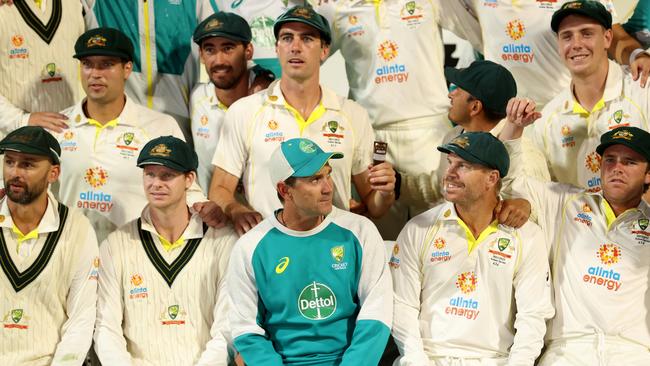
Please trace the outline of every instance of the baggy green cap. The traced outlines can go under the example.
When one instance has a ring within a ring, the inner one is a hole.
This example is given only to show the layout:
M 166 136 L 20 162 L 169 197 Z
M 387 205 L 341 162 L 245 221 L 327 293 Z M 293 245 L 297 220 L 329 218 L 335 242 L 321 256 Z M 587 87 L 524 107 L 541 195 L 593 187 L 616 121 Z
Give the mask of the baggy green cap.
M 635 127 L 620 127 L 609 131 L 601 135 L 600 142 L 596 150 L 597 153 L 602 156 L 607 148 L 613 145 L 625 145 L 643 156 L 650 163 L 650 133 L 642 129 Z
M 456 137 L 448 143 L 440 146 L 436 149 L 446 154 L 453 153 L 459 156 L 463 159 L 469 162 L 479 164 L 499 171 L 501 178 L 505 177 L 508 173 L 510 161 L 508 153 L 503 143 L 489 132 L 466 132 Z
M 117 29 L 104 27 L 89 30 L 82 34 L 77 40 L 75 44 L 75 54 L 73 57 L 79 59 L 89 56 L 113 56 L 132 61 L 134 56 L 134 49 L 130 39 L 124 33 Z
M 54 164 L 60 164 L 61 149 L 59 144 L 55 137 L 43 128 L 38 126 L 23 126 L 9 133 L 5 138 L 0 141 L 0 150 L 3 154 L 6 151 L 12 151 L 45 156 L 50 158 Z
M 466 91 L 474 97 L 481 101 L 485 108 L 495 112 L 506 114 L 507 102 L 517 95 L 517 88 L 515 80 L 512 74 L 504 67 L 491 61 L 474 61 L 469 67 L 460 69 L 445 67 L 445 76 L 448 81 L 456 85 Z
M 226 12 L 218 12 L 211 15 L 204 20 L 195 28 L 193 36 L 193 41 L 199 45 L 203 39 L 210 37 L 222 37 L 237 41 L 249 43 L 252 39 L 252 35 L 250 27 L 246 20 L 237 14 Z
M 585 16 L 595 20 L 607 29 L 612 29 L 612 17 L 610 12 L 606 9 L 604 5 L 597 1 L 587 0 L 577 0 L 563 4 L 553 15 L 551 21 L 551 27 L 554 32 L 557 33 L 561 22 L 567 16 L 574 14 Z
M 146 165 L 161 165 L 182 172 L 196 171 L 198 167 L 198 158 L 196 153 L 188 143 L 174 136 L 162 136 L 149 141 L 142 149 L 137 160 L 137 166 L 142 167 Z
M 289 9 L 277 18 L 274 25 L 274 34 L 277 41 L 281 26 L 286 23 L 293 22 L 298 22 L 306 24 L 318 30 L 324 42 L 327 44 L 331 44 L 331 32 L 329 24 L 326 18 L 319 14 L 309 5 L 299 5 Z

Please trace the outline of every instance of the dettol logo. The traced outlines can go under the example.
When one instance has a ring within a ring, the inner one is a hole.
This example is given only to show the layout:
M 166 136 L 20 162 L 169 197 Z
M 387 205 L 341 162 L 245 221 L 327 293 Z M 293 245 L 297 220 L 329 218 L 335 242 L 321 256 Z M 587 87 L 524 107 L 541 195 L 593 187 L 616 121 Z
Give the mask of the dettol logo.
M 323 284 L 315 282 L 312 282 L 301 291 L 298 301 L 298 307 L 301 315 L 310 320 L 321 320 L 329 318 L 336 311 L 336 298 L 332 290 L 327 286 Z

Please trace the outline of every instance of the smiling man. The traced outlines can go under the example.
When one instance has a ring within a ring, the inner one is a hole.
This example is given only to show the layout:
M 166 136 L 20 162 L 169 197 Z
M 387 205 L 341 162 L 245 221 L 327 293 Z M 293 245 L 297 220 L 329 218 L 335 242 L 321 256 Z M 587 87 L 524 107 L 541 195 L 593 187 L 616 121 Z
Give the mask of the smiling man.
M 396 364 L 405 366 L 490 365 L 532 365 L 542 349 L 546 321 L 553 315 L 548 265 L 542 231 L 531 221 L 516 229 L 498 224 L 494 211 L 498 203 L 502 178 L 508 174 L 509 160 L 505 146 L 488 132 L 466 132 L 437 149 L 447 155 L 448 165 L 443 180 L 443 193 L 446 201 L 409 221 L 398 237 L 391 260 L 395 299 L 393 335 L 402 356 Z
M 228 285 L 232 304 L 237 305 L 231 310 L 230 323 L 235 347 L 248 366 L 310 365 L 317 366 L 352 365 L 377 365 L 389 335 L 392 317 L 392 295 L 383 242 L 374 224 L 364 217 L 335 208 L 332 203 L 334 190 L 331 161 L 344 158 L 342 153 L 326 153 L 312 141 L 304 138 L 296 138 L 283 142 L 270 156 L 271 178 L 283 208 L 279 209 L 242 237 L 235 246 L 229 266 Z
M 28 126 L 15 130 L 0 142 L 0 152 L 4 154 L 3 172 L 6 195 L 0 202 L 0 310 L 3 324 L 0 328 L 0 365 L 28 366 L 63 365 L 80 366 L 91 343 L 96 306 L 96 295 L 99 260 L 95 234 L 89 222 L 78 210 L 64 206 L 48 193 L 48 187 L 59 178 L 60 170 L 60 147 L 55 138 L 41 127 Z
M 335 205 L 343 209 L 349 209 L 353 184 L 368 209 L 368 216 L 378 217 L 386 213 L 394 201 L 395 174 L 391 164 L 386 162 L 370 167 L 372 161 L 373 133 L 366 111 L 355 102 L 339 96 L 320 85 L 320 65 L 328 56 L 331 33 L 327 20 L 308 6 L 296 6 L 281 15 L 275 22 L 276 51 L 282 68 L 282 79 L 271 84 L 267 90 L 241 99 L 230 107 L 226 115 L 216 151 L 212 162 L 215 166 L 210 188 L 209 198 L 217 202 L 234 223 L 238 233 L 244 233 L 272 214 L 280 205 L 273 188 L 270 155 L 281 142 L 297 137 L 306 137 L 327 148 L 342 151 L 346 157 L 331 164 L 334 185 L 333 200 Z M 237 202 L 234 195 L 240 177 L 249 206 Z
M 227 109 L 236 101 L 254 92 L 252 85 L 254 81 L 260 81 L 255 77 L 259 73 L 269 80 L 275 79 L 273 74 L 259 67 L 247 68 L 247 62 L 252 59 L 254 50 L 251 41 L 252 36 L 250 27 L 244 19 L 235 13 L 219 12 L 210 16 L 198 25 L 194 32 L 193 40 L 199 45 L 200 56 L 211 82 L 201 84 L 193 91 L 190 100 L 191 128 L 195 150 L 199 156 L 198 181 L 202 189 L 208 191 L 213 171 L 212 159 L 219 141 L 219 135 Z M 261 89 L 265 89 L 270 81 L 260 84 Z
M 70 119 L 69 129 L 55 135 L 62 147 L 61 165 L 62 169 L 60 184 L 54 188 L 61 201 L 70 206 L 82 209 L 95 228 L 100 242 L 113 230 L 136 217 L 147 202 L 142 191 L 135 162 L 141 149 L 149 140 L 162 135 L 173 135 L 182 138 L 182 133 L 175 120 L 169 116 L 150 110 L 133 102 L 125 93 L 125 84 L 132 71 L 133 47 L 129 39 L 120 30 L 109 28 L 98 28 L 85 32 L 75 43 L 75 57 L 81 62 L 80 73 L 82 86 L 87 97 L 74 106 L 62 112 Z M 203 200 L 198 184 L 190 197 L 194 201 Z
M 617 127 L 632 126 L 648 130 L 650 111 L 650 88 L 641 88 L 628 71 L 608 58 L 607 51 L 612 46 L 612 16 L 600 2 L 588 0 L 566 2 L 553 15 L 550 26 L 557 35 L 557 45 L 560 56 L 571 75 L 571 85 L 547 104 L 541 112 L 543 117 L 534 126 L 533 140 L 545 154 L 553 180 L 585 188 L 593 192 L 598 192 L 601 188 L 599 156 L 595 151 L 600 135 Z
M 137 161 L 137 166 L 143 169 L 142 182 L 148 204 L 143 210 L 141 216 L 111 234 L 100 248 L 101 260 L 98 307 L 95 337 L 95 351 L 104 365 L 156 365 L 160 366 L 221 365 L 226 366 L 228 362 L 226 313 L 228 309 L 224 276 L 231 248 L 238 237 L 231 228 L 208 229 L 197 213 L 191 210 L 186 203 L 186 194 L 195 179 L 198 162 L 196 154 L 188 144 L 178 138 L 165 136 L 152 140 L 143 147 Z

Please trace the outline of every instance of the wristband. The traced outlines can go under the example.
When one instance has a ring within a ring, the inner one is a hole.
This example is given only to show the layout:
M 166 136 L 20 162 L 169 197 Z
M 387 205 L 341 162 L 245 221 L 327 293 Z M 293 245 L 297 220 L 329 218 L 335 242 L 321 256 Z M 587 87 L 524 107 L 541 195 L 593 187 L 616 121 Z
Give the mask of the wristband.
M 635 61 L 639 54 L 643 53 L 646 51 L 642 48 L 635 48 L 631 53 L 629 59 L 629 65 L 630 65 Z

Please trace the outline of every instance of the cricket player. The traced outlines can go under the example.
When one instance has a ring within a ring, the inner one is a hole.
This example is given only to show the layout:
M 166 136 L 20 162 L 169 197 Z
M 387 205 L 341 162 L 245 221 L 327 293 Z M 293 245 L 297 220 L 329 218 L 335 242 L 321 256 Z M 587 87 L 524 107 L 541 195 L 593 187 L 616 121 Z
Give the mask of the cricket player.
M 354 102 L 339 96 L 319 84 L 319 67 L 328 55 L 331 33 L 327 20 L 317 13 L 309 6 L 297 6 L 290 9 L 278 18 L 275 23 L 276 49 L 283 71 L 283 79 L 273 82 L 266 91 L 243 98 L 228 108 L 213 161 L 214 169 L 209 198 L 217 202 L 234 223 L 236 230 L 240 233 L 246 232 L 281 206 L 274 192 L 272 178 L 270 155 L 281 142 L 296 137 L 310 138 L 318 144 L 329 149 L 342 151 L 346 157 L 331 163 L 334 186 L 334 204 L 344 210 L 350 207 L 352 183 L 367 208 L 369 216 L 378 217 L 387 212 L 395 198 L 394 188 L 395 174 L 390 163 L 386 162 L 369 167 L 372 163 L 373 133 L 366 111 Z M 241 176 L 249 207 L 236 201 L 233 195 Z
M 0 364 L 16 366 L 81 366 L 91 343 L 96 312 L 97 284 L 99 266 L 98 249 L 95 233 L 87 218 L 78 210 L 59 203 L 48 191 L 48 187 L 57 180 L 61 171 L 60 161 L 61 149 L 55 138 L 41 127 L 26 126 L 11 132 L 0 143 L 0 150 L 4 155 L 3 171 L 6 194 L 0 201 L 0 310 L 2 325 L 0 329 Z
M 250 26 L 252 33 L 251 42 L 255 50 L 253 61 L 261 67 L 272 72 L 280 78 L 282 70 L 275 51 L 275 38 L 273 29 L 276 18 L 294 6 L 304 4 L 306 0 L 285 0 L 281 1 L 273 0 L 260 0 L 252 1 L 230 0 L 215 0 L 217 7 L 222 11 L 232 12 L 239 15 L 245 19 Z
M 392 316 L 392 298 L 390 273 L 387 266 L 383 241 L 373 223 L 361 216 L 333 207 L 332 160 L 344 158 L 343 153 L 333 152 L 326 153 L 313 141 L 301 137 L 282 142 L 270 156 L 271 176 L 283 206 L 240 238 L 233 250 L 228 270 L 227 283 L 233 308 L 230 313 L 230 324 L 235 347 L 248 366 L 317 365 L 377 365 L 390 332 Z
M 568 0 L 554 0 L 550 1 L 534 0 L 500 1 L 496 0 L 452 0 L 467 6 L 470 12 L 478 18 L 483 36 L 484 46 L 482 50 L 486 59 L 501 64 L 512 72 L 519 87 L 518 97 L 532 99 L 541 109 L 557 95 L 570 88 L 572 76 L 564 65 L 563 56 L 558 54 L 555 48 L 557 37 L 549 28 L 554 13 L 575 1 Z M 597 0 L 613 17 L 611 29 L 611 46 L 607 51 L 609 57 L 622 65 L 631 65 L 631 74 L 644 88 L 650 71 L 650 55 L 643 53 L 642 46 L 623 29 L 617 17 L 613 0 Z
M 533 140 L 544 153 L 554 180 L 567 183 L 596 192 L 601 189 L 600 166 L 600 157 L 595 150 L 603 133 L 619 127 L 632 126 L 648 130 L 650 110 L 650 90 L 639 85 L 627 70 L 607 58 L 607 50 L 611 47 L 613 35 L 611 15 L 603 5 L 598 2 L 589 0 L 580 0 L 565 3 L 552 17 L 551 27 L 556 34 L 558 52 L 571 76 L 571 84 L 553 98 L 541 111 L 541 120 L 534 124 Z
M 325 16 L 332 26 L 332 54 L 338 50 L 344 58 L 350 91 L 350 98 L 356 101 L 368 111 L 376 140 L 388 143 L 387 159 L 403 177 L 428 174 L 432 168 L 439 165 L 440 155 L 435 149 L 452 126 L 447 117 L 449 106 L 446 99 L 448 91 L 444 73 L 445 52 L 440 28 L 449 29 L 462 38 L 469 40 L 476 49 L 483 48 L 478 20 L 466 10 L 465 5 L 456 1 L 440 0 L 324 1 L 310 0 L 317 10 Z M 385 216 L 377 222 L 383 237 L 387 239 L 394 239 L 409 219 L 434 206 L 433 201 L 422 201 L 420 192 L 428 184 L 423 182 L 422 186 L 404 186 L 401 190 L 400 197 Z
M 79 100 L 78 71 L 78 61 L 70 57 L 76 40 L 84 32 L 83 5 L 82 1 L 76 0 L 37 1 L 33 0 L 15 1 L 1 0 L 0 5 L 0 37 L 3 41 L 0 45 L 0 91 L 0 135 L 4 136 L 18 127 L 28 125 L 39 125 L 57 132 L 66 127 L 67 117 L 58 112 Z
M 55 135 L 62 147 L 62 169 L 60 183 L 54 190 L 60 200 L 70 206 L 82 209 L 95 228 L 100 242 L 112 231 L 137 217 L 146 203 L 139 178 L 139 171 L 134 164 L 142 148 L 149 140 L 162 135 L 184 136 L 172 117 L 148 109 L 136 103 L 125 94 L 125 82 L 130 77 L 133 67 L 134 50 L 127 36 L 119 30 L 111 28 L 97 28 L 86 32 L 79 37 L 75 46 L 75 57 L 81 61 L 81 82 L 87 98 L 62 112 L 71 120 L 69 129 Z M 192 203 L 205 200 L 197 184 L 192 191 L 190 199 Z
M 596 149 L 599 159 L 602 190 L 595 192 L 565 184 L 539 182 L 524 176 L 520 169 L 523 164 L 518 143 L 508 145 L 515 170 L 512 180 L 505 181 L 505 191 L 530 200 L 549 244 L 549 255 L 553 275 L 556 316 L 551 320 L 546 338 L 546 350 L 539 364 L 543 366 L 556 365 L 644 365 L 650 363 L 650 324 L 645 320 L 650 316 L 647 306 L 639 306 L 639 300 L 647 297 L 650 250 L 650 234 L 647 230 L 650 207 L 641 199 L 650 184 L 650 133 L 637 127 L 619 127 L 603 133 Z M 538 118 L 533 109 L 520 104 L 509 106 L 509 124 L 514 130 L 513 138 L 518 139 L 524 128 Z
M 251 30 L 247 22 L 240 16 L 233 13 L 217 12 L 207 18 L 196 27 L 193 37 L 195 43 L 199 46 L 200 57 L 210 79 L 209 83 L 200 83 L 190 97 L 191 127 L 194 146 L 199 158 L 199 166 L 197 172 L 197 179 L 202 189 L 207 192 L 213 172 L 212 159 L 215 152 L 226 111 L 234 102 L 243 97 L 253 93 L 253 84 L 259 73 L 262 79 L 268 79 L 269 83 L 262 83 L 261 88 L 265 89 L 275 77 L 272 73 L 259 67 L 248 68 L 246 63 L 252 59 L 254 50 L 251 41 L 252 37 Z
M 398 237 L 390 262 L 394 283 L 395 300 L 393 334 L 402 356 L 396 364 L 403 365 L 532 365 L 542 349 L 546 329 L 545 322 L 554 315 L 552 301 L 545 239 L 539 227 L 530 222 L 517 229 L 498 224 L 494 212 L 499 200 L 499 191 L 502 179 L 508 173 L 509 159 L 505 146 L 489 132 L 465 132 L 437 149 L 447 155 L 448 164 L 443 181 L 445 202 L 411 220 Z
M 117 4 L 112 0 L 94 0 L 89 2 L 90 8 L 86 17 L 87 28 L 106 27 L 119 29 L 127 36 L 136 49 L 133 56 L 132 77 L 126 81 L 126 94 L 139 104 L 153 110 L 172 116 L 177 122 L 187 141 L 191 141 L 189 106 L 189 96 L 199 80 L 200 70 L 198 51 L 192 40 L 193 31 L 200 22 L 216 11 L 214 0 L 194 0 L 142 1 Z
M 218 229 L 208 228 L 186 202 L 186 193 L 195 179 L 198 162 L 196 154 L 188 144 L 174 136 L 164 136 L 152 140 L 142 148 L 136 165 L 143 169 L 142 180 L 148 205 L 143 209 L 141 216 L 111 234 L 100 248 L 101 261 L 97 316 L 95 336 L 95 350 L 103 365 L 189 365 L 228 365 L 227 340 L 228 335 L 226 314 L 229 310 L 224 277 L 231 249 L 237 238 L 236 233 L 229 227 Z
M 451 105 L 447 117 L 457 125 L 442 139 L 447 143 L 464 132 L 490 132 L 496 136 L 501 129 L 500 123 L 506 116 L 506 108 L 510 99 L 515 98 L 517 94 L 517 86 L 511 73 L 504 67 L 490 61 L 475 61 L 466 68 L 458 69 L 446 67 L 445 74 L 448 82 L 456 87 L 448 95 Z M 442 179 L 447 167 L 447 159 L 441 159 L 439 165 L 432 168 L 430 173 L 417 176 L 404 175 L 401 182 L 402 188 L 418 192 L 422 200 L 433 203 L 440 202 L 442 198 Z M 526 174 L 547 182 L 550 178 L 544 155 L 533 146 L 524 144 L 523 147 L 531 147 L 525 151 L 527 155 Z

